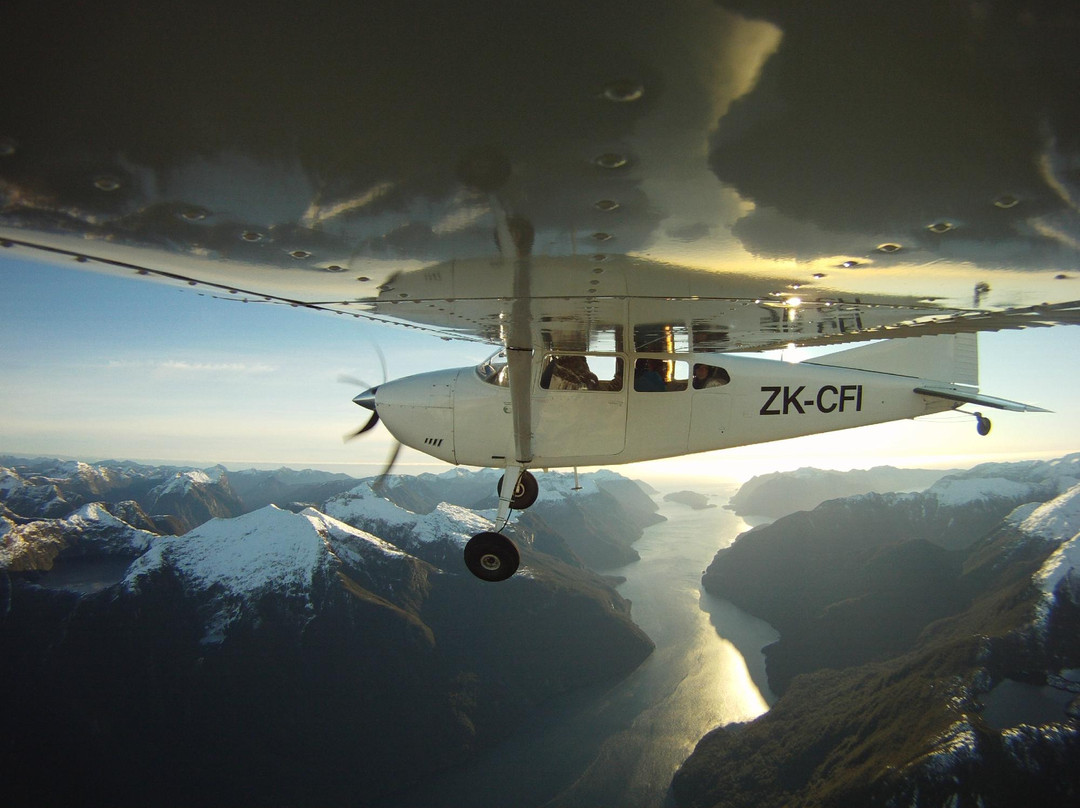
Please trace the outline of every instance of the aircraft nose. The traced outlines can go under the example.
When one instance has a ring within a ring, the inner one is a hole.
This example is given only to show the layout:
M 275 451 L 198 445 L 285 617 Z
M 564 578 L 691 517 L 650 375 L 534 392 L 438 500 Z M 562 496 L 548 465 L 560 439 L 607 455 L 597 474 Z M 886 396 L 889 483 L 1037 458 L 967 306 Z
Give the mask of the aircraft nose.
M 359 394 L 352 399 L 354 403 L 371 411 L 375 411 L 376 407 L 376 393 L 379 386 L 375 386 Z

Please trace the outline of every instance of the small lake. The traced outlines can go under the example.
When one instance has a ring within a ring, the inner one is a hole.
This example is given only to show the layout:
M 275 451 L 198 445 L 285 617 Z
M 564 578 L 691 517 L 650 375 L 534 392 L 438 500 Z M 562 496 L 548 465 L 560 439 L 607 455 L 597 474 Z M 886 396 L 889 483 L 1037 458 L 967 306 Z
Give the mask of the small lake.
M 125 555 L 116 557 L 70 558 L 56 564 L 53 570 L 43 574 L 36 582 L 40 586 L 53 589 L 62 589 L 87 594 L 98 592 L 123 580 L 133 560 Z
M 1072 700 L 1077 698 L 1080 686 L 1076 684 L 1076 671 L 1072 671 L 1071 689 L 1035 685 L 1008 679 L 1002 681 L 983 697 L 984 709 L 981 716 L 991 727 L 1001 730 L 1024 724 L 1035 726 L 1067 720 L 1066 709 Z

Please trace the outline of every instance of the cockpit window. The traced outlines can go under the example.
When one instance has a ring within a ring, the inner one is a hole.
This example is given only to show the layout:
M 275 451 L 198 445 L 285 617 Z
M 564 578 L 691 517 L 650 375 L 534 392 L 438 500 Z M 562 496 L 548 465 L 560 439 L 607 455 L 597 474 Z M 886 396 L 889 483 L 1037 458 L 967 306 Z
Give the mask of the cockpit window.
M 501 387 L 509 387 L 509 381 L 505 350 L 500 350 L 485 360 L 476 367 L 476 373 L 481 380 L 487 383 Z
M 550 390 L 583 390 L 618 391 L 622 389 L 623 369 L 622 359 L 614 356 L 563 355 L 553 354 L 545 357 L 540 379 L 540 388 Z

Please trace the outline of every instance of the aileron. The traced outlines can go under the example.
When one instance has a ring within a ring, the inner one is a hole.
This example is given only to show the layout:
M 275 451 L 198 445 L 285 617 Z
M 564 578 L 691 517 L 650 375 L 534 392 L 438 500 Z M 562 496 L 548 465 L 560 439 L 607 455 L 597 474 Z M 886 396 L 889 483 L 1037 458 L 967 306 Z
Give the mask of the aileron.
M 931 385 L 924 385 L 915 388 L 914 392 L 918 394 L 935 397 L 958 402 L 978 405 L 1016 412 L 1052 412 L 1049 410 L 1031 405 L 991 396 L 984 395 L 974 392 L 969 393 L 950 387 L 939 387 Z

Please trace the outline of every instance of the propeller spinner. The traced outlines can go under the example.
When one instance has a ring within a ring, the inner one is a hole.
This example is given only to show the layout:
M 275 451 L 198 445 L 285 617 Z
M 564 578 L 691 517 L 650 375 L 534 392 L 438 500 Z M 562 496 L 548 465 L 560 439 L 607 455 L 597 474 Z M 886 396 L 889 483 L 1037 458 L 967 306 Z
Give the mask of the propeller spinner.
M 376 394 L 378 390 L 378 384 L 357 395 L 352 399 L 354 403 L 371 411 L 371 417 L 357 430 L 344 436 L 345 442 L 354 439 L 374 428 L 379 422 L 380 418 L 376 406 Z M 392 446 L 391 451 L 381 471 L 372 487 L 375 488 L 382 485 L 393 466 L 401 449 L 401 443 L 395 440 Z
M 347 434 L 343 439 L 347 441 L 353 439 L 375 427 L 379 421 L 379 417 L 376 407 L 376 394 L 378 386 L 367 389 L 353 398 L 353 402 L 371 411 L 372 415 L 364 425 L 354 432 Z

